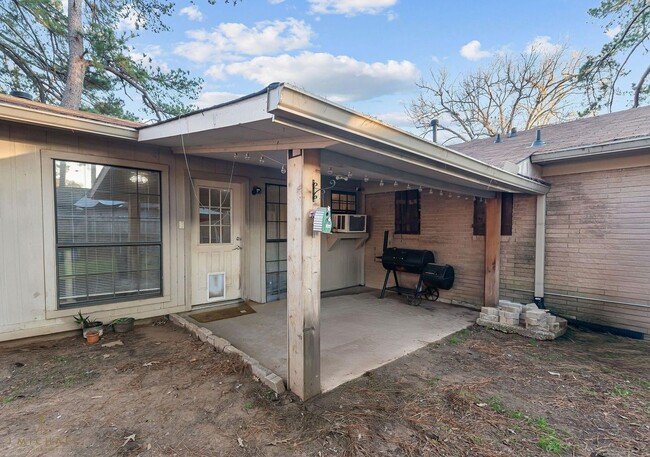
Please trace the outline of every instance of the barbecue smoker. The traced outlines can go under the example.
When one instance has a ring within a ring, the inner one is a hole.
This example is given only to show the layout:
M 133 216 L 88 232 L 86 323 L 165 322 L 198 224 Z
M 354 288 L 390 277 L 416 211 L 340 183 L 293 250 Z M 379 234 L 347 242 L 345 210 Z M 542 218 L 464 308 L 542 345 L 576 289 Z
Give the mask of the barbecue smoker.
M 439 297 L 439 289 L 449 290 L 453 285 L 454 277 L 454 268 L 448 265 L 440 265 L 435 263 L 434 254 L 430 251 L 399 248 L 387 248 L 388 233 L 387 230 L 384 234 L 384 248 L 381 258 L 382 266 L 387 270 L 380 298 L 384 298 L 386 291 L 394 292 L 400 295 L 406 295 L 408 304 L 417 307 L 421 302 L 423 297 L 430 301 L 436 301 Z M 418 281 L 415 288 L 400 287 L 398 279 L 397 272 L 413 273 L 418 275 Z M 387 287 L 388 281 L 392 272 L 395 283 L 395 287 Z

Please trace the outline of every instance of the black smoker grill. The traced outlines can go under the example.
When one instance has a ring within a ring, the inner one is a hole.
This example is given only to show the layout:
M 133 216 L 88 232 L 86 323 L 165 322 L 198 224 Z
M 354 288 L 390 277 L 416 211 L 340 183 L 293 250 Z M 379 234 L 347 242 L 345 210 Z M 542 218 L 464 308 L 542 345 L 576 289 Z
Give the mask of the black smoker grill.
M 382 265 L 387 270 L 380 298 L 384 298 L 386 291 L 396 292 L 400 295 L 406 295 L 409 304 L 416 306 L 420 304 L 423 297 L 431 301 L 437 300 L 439 296 L 439 289 L 449 290 L 452 286 L 454 279 L 454 271 L 452 266 L 435 264 L 434 254 L 430 251 L 387 247 L 388 232 L 384 233 L 384 249 L 381 258 Z M 419 276 L 417 284 L 415 288 L 400 287 L 397 275 L 397 271 L 415 274 Z M 394 278 L 395 286 L 387 287 L 391 271 Z

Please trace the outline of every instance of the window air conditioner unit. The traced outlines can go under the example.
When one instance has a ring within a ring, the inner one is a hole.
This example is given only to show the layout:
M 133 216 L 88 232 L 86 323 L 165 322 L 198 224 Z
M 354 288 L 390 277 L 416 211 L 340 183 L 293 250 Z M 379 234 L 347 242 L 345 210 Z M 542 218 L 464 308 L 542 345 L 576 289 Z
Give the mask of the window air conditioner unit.
M 333 232 L 354 233 L 361 233 L 366 232 L 367 215 L 349 214 L 333 214 Z

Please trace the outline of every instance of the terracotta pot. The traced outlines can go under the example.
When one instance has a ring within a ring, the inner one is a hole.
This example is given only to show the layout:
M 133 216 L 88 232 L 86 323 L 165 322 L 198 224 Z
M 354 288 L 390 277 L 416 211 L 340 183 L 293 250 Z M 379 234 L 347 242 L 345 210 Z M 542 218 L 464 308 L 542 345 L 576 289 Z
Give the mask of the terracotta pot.
M 99 332 L 97 331 L 90 331 L 86 333 L 86 340 L 88 344 L 94 344 L 98 342 L 100 338 Z

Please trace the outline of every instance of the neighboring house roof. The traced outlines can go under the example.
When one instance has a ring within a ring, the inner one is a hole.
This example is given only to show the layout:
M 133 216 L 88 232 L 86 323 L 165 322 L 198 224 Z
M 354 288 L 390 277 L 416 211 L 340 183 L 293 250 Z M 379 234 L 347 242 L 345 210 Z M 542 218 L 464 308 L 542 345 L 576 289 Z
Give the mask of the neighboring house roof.
M 5 104 L 13 105 L 17 107 L 27 108 L 44 112 L 63 115 L 110 124 L 127 127 L 136 128 L 144 126 L 145 124 L 138 122 L 131 121 L 93 113 L 65 108 L 58 106 L 25 99 L 4 94 L 0 94 L 0 103 Z
M 534 154 L 536 157 L 563 150 L 582 148 L 607 144 L 623 140 L 630 140 L 650 137 L 650 106 L 645 106 L 583 119 L 542 127 L 541 137 L 545 144 L 541 146 L 530 147 L 535 138 L 537 128 L 518 132 L 517 136 L 510 138 L 504 132 L 501 143 L 494 143 L 494 137 L 481 139 L 449 146 L 450 148 L 495 166 L 503 167 L 506 162 L 518 163 Z

